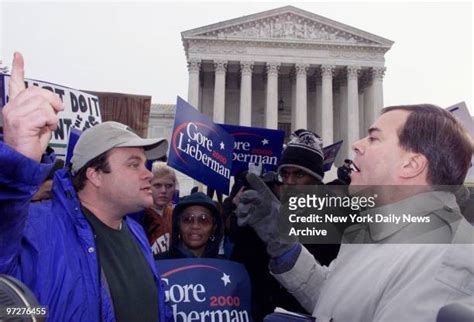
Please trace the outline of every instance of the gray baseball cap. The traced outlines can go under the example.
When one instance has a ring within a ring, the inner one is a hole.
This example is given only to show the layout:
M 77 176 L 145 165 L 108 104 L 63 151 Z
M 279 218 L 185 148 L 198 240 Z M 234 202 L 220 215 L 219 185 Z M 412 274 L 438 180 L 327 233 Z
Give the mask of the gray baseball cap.
M 139 136 L 130 128 L 126 125 L 112 121 L 108 121 L 99 124 L 91 128 L 84 131 L 80 136 L 74 148 L 73 155 L 71 160 L 72 166 L 72 174 L 74 175 L 91 160 L 103 153 L 113 148 L 120 147 L 144 147 L 146 158 L 152 160 L 160 158 L 166 154 L 168 147 L 168 141 L 164 138 L 154 138 L 144 139 Z

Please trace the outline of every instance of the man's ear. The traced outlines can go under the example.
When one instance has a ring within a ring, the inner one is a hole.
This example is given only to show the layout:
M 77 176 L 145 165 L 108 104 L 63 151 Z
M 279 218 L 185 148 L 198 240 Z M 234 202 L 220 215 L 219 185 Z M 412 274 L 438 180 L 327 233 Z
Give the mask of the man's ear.
M 405 160 L 403 164 L 401 177 L 407 179 L 417 177 L 425 173 L 427 176 L 428 166 L 428 162 L 427 158 L 423 155 L 419 153 L 408 153 Z
M 86 171 L 86 177 L 90 183 L 96 187 L 99 187 L 101 184 L 101 172 L 98 170 L 93 169 L 95 168 L 89 167 Z

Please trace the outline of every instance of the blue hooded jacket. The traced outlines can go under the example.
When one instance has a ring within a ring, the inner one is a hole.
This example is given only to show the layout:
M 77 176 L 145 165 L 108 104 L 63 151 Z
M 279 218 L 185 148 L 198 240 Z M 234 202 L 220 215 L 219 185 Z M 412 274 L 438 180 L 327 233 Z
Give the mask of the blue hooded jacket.
M 54 155 L 43 156 L 43 161 L 39 163 L 18 153 L 0 141 L 0 272 L 17 278 L 25 283 L 33 292 L 42 306 L 48 307 L 48 321 L 115 321 L 112 301 L 98 263 L 98 259 L 92 229 L 80 209 L 80 204 L 67 171 L 63 170 L 57 171 L 54 178 L 52 200 L 38 203 L 30 203 L 31 198 L 48 174 L 54 163 Z M 154 263 L 151 250 L 142 227 L 130 218 L 126 217 L 129 228 L 143 252 L 153 274 L 158 291 L 158 304 L 160 321 L 172 321 L 172 314 L 165 304 L 164 289 Z

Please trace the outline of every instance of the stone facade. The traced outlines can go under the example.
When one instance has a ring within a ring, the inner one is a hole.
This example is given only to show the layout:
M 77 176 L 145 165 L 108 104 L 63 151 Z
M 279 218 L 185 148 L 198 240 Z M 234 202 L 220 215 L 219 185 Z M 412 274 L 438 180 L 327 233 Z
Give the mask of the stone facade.
M 182 40 L 188 62 L 189 78 L 188 102 L 217 122 L 269 128 L 282 128 L 289 132 L 298 128 L 308 128 L 321 135 L 326 146 L 340 140 L 352 142 L 361 136 L 361 130 L 365 130 L 383 106 L 383 96 L 384 54 L 392 47 L 392 41 L 291 6 L 287 6 L 182 32 Z M 346 157 L 350 148 L 346 143 L 339 157 Z
M 284 129 L 287 136 L 295 129 L 306 128 L 314 131 L 322 137 L 325 146 L 341 140 L 345 142 L 336 163 L 348 156 L 350 149 L 348 142 L 353 142 L 364 134 L 383 106 L 383 78 L 385 71 L 385 53 L 394 45 L 392 41 L 306 11 L 291 6 L 287 6 L 182 32 L 182 40 L 186 56 L 189 75 L 188 102 L 216 122 L 249 126 Z M 158 115 L 151 108 L 150 134 L 164 128 L 163 121 L 154 121 Z M 168 131 L 162 134 L 171 133 L 172 121 Z

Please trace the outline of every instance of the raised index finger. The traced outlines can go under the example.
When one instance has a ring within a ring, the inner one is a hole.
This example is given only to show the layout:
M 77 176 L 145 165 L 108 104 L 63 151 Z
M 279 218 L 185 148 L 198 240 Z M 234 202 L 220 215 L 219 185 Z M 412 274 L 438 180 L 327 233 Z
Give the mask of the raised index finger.
M 22 56 L 19 52 L 15 52 L 12 65 L 12 70 L 9 85 L 9 99 L 11 100 L 16 97 L 19 93 L 25 89 L 24 78 L 24 60 Z

